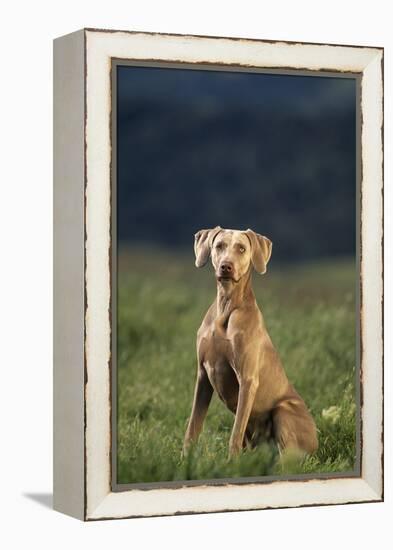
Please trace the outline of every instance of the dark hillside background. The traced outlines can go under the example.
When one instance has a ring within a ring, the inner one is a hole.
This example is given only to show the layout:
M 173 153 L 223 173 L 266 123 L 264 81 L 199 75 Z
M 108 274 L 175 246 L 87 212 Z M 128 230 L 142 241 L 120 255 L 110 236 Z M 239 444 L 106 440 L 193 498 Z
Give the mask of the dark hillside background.
M 118 245 L 148 245 L 181 250 L 192 245 L 195 231 L 207 227 L 251 228 L 270 237 L 274 243 L 274 258 L 284 262 L 327 257 L 355 255 L 356 184 L 356 79 L 307 76 L 292 76 L 160 68 L 118 67 L 118 115 L 117 119 L 118 169 Z

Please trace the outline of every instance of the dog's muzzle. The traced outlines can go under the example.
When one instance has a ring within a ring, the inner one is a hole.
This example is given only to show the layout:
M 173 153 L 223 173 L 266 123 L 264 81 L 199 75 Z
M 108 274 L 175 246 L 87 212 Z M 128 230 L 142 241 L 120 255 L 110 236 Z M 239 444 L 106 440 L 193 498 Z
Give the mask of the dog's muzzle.
M 223 262 L 219 267 L 217 275 L 218 280 L 221 281 L 231 281 L 236 282 L 234 275 L 234 267 L 232 263 L 230 262 Z

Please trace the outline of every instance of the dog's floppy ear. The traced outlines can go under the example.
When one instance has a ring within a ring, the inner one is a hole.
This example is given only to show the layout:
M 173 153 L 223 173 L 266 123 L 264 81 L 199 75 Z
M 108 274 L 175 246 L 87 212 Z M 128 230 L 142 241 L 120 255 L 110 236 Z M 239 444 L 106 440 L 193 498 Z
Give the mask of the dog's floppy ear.
M 254 268 L 258 273 L 263 274 L 267 271 L 267 264 L 271 256 L 272 248 L 272 242 L 266 237 L 254 232 L 250 229 L 245 232 L 249 239 L 251 244 L 251 260 Z
M 209 258 L 213 241 L 217 234 L 221 231 L 221 227 L 219 225 L 213 229 L 205 229 L 198 231 L 195 235 L 194 246 L 194 250 L 196 259 L 195 263 L 196 267 L 203 267 L 207 262 Z

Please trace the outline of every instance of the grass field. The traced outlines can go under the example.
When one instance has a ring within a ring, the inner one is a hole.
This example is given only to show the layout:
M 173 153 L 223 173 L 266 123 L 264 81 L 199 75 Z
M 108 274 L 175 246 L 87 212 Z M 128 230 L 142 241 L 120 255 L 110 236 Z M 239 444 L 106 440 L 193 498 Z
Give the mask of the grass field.
M 214 298 L 215 284 L 211 268 L 195 269 L 192 252 L 183 256 L 153 251 L 124 250 L 119 253 L 118 295 L 118 483 L 127 483 L 274 475 L 293 473 L 345 472 L 354 469 L 355 453 L 355 287 L 355 263 L 349 260 L 302 265 L 283 269 L 271 262 L 271 268 L 265 276 L 254 275 L 254 290 L 268 329 L 289 378 L 306 402 L 316 421 L 319 433 L 319 451 L 301 463 L 279 463 L 276 448 L 267 445 L 243 452 L 239 457 L 228 460 L 228 444 L 234 417 L 214 395 L 200 439 L 185 459 L 181 459 L 182 441 L 191 407 L 196 370 L 195 341 L 196 332 L 207 308 Z

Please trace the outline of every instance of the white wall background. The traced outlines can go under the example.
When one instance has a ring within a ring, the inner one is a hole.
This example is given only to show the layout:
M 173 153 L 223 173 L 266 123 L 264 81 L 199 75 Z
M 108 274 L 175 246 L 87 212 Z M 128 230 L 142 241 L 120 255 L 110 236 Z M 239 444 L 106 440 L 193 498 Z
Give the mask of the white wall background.
M 2 4 L 0 110 L 1 148 L 0 179 L 1 269 L 1 376 L 0 380 L 1 440 L 0 544 L 4 548 L 57 548 L 88 547 L 100 548 L 133 547 L 188 548 L 247 548 L 251 546 L 263 548 L 341 549 L 346 548 L 390 548 L 392 513 L 392 398 L 390 369 L 392 362 L 392 206 L 391 171 L 392 145 L 392 33 L 389 21 L 389 3 L 382 0 L 367 2 L 335 0 L 308 2 L 304 0 L 236 1 L 175 0 L 134 2 L 118 0 L 107 2 L 71 0 L 21 2 L 16 0 Z M 54 512 L 49 508 L 51 489 L 52 413 L 51 409 L 52 369 L 51 321 L 52 315 L 52 133 L 52 38 L 86 26 L 91 27 L 153 31 L 385 46 L 385 118 L 386 300 L 385 330 L 386 340 L 385 386 L 386 390 L 386 500 L 384 504 L 360 505 L 118 521 L 84 524 Z

